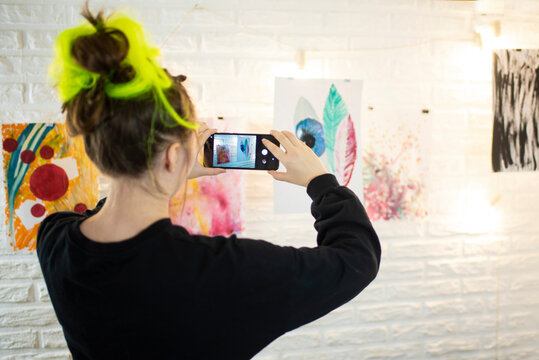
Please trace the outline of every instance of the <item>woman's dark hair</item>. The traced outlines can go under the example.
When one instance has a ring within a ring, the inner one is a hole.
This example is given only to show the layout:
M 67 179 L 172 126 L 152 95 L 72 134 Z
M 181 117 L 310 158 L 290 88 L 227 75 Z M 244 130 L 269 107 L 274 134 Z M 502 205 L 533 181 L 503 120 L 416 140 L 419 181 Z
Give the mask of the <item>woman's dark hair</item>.
M 118 84 L 128 82 L 134 77 L 135 71 L 131 65 L 122 63 L 129 50 L 129 44 L 126 36 L 119 29 L 106 28 L 102 10 L 95 17 L 90 13 L 87 2 L 81 14 L 98 30 L 94 34 L 77 37 L 72 46 L 71 53 L 75 62 L 87 70 L 101 75 L 95 85 L 89 89 L 84 89 L 69 101 L 63 104 L 62 110 L 67 112 L 66 121 L 68 131 L 71 136 L 81 135 L 84 139 L 85 149 L 89 157 L 96 165 L 102 173 L 112 176 L 123 176 L 138 177 L 151 167 L 156 156 L 171 143 L 175 141 L 186 144 L 193 131 L 181 125 L 171 126 L 173 121 L 167 113 L 156 111 L 156 99 L 151 93 L 132 99 L 115 99 L 107 96 L 105 92 L 106 81 Z M 182 75 L 174 77 L 167 72 L 174 84 L 165 92 L 167 99 L 178 115 L 188 122 L 196 123 L 196 116 L 194 106 L 182 82 L 187 78 Z

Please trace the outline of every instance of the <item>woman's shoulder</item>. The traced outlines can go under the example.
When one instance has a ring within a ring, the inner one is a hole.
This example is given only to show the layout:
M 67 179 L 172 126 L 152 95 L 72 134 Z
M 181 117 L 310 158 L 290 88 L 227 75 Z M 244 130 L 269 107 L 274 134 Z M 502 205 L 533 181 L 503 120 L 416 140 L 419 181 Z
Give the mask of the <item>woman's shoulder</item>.
M 39 226 L 36 239 L 36 248 L 38 255 L 43 249 L 44 245 L 47 241 L 47 239 L 55 238 L 57 236 L 55 234 L 60 230 L 66 228 L 71 224 L 75 222 L 80 220 L 83 215 L 73 211 L 59 211 L 49 215 L 43 220 Z
M 43 240 L 50 237 L 56 237 L 55 233 L 67 228 L 70 225 L 74 223 L 79 222 L 83 219 L 97 212 L 103 205 L 106 199 L 106 197 L 97 203 L 94 209 L 85 210 L 82 214 L 74 211 L 59 211 L 50 214 L 40 223 L 37 234 L 37 248 L 38 254 L 43 244 Z
M 49 229 L 58 225 L 69 223 L 80 220 L 83 215 L 73 211 L 61 211 L 50 214 L 46 217 L 41 223 L 38 229 L 38 237 L 43 234 Z
M 38 230 L 38 241 L 40 236 L 49 229 L 56 226 L 61 225 L 65 225 L 66 223 L 70 223 L 81 220 L 81 219 L 92 215 L 96 213 L 102 207 L 106 200 L 106 198 L 102 198 L 96 205 L 94 209 L 86 209 L 83 213 L 79 213 L 74 211 L 60 211 L 49 214 L 41 223 Z

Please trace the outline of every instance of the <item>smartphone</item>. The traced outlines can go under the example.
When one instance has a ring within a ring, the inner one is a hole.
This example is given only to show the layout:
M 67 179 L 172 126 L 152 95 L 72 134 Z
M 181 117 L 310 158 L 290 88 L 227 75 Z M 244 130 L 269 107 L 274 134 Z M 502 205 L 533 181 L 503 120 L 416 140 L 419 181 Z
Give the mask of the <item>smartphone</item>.
M 271 135 L 267 134 L 227 133 L 215 133 L 209 137 L 204 146 L 204 158 L 203 163 L 205 167 L 236 169 L 267 170 L 277 170 L 279 167 L 279 162 L 273 155 L 264 145 L 261 140 L 265 138 L 279 146 L 279 142 Z

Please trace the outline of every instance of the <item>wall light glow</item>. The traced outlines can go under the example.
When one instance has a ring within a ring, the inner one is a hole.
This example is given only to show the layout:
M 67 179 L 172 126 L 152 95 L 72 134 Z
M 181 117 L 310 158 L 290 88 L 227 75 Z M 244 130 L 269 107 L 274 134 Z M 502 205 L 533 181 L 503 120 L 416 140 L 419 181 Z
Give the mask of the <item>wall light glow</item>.
M 475 29 L 476 35 L 476 43 L 481 49 L 490 50 L 494 49 L 499 47 L 499 39 L 502 33 L 501 26 L 501 21 L 497 20 L 487 24 L 476 25 Z
M 457 226 L 460 231 L 468 233 L 490 233 L 498 231 L 501 227 L 501 215 L 496 205 L 500 195 L 490 196 L 484 188 L 474 187 L 467 187 L 462 195 L 462 204 L 459 208 L 456 218 Z

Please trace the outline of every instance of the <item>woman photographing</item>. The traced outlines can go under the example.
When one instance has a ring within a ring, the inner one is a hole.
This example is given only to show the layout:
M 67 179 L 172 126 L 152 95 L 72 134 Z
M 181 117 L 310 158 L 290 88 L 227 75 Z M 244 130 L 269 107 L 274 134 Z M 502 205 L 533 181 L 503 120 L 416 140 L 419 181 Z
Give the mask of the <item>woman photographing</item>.
M 146 41 L 142 25 L 119 12 L 105 18 L 102 12 L 92 16 L 87 7 L 82 13 L 87 22 L 59 34 L 55 47 L 55 58 L 50 71 L 66 114 L 66 123 L 71 135 L 83 137 L 87 156 L 110 181 L 110 194 L 93 209 L 83 213 L 61 212 L 48 216 L 39 227 L 37 253 L 54 309 L 74 359 L 249 359 L 281 335 L 321 317 L 355 297 L 376 277 L 380 260 L 379 240 L 358 198 L 350 189 L 340 186 L 310 148 L 289 132 L 271 131 L 283 149 L 266 140 L 265 145 L 286 168 L 286 172 L 268 172 L 278 181 L 285 181 L 306 187 L 317 232 L 316 248 L 278 246 L 263 240 L 217 236 L 190 235 L 184 228 L 171 224 L 168 213 L 169 200 L 189 178 L 220 174 L 223 170 L 202 167 L 197 159 L 201 146 L 215 131 L 197 122 L 195 107 L 182 83 L 184 76 L 172 76 L 157 64 L 158 50 Z

